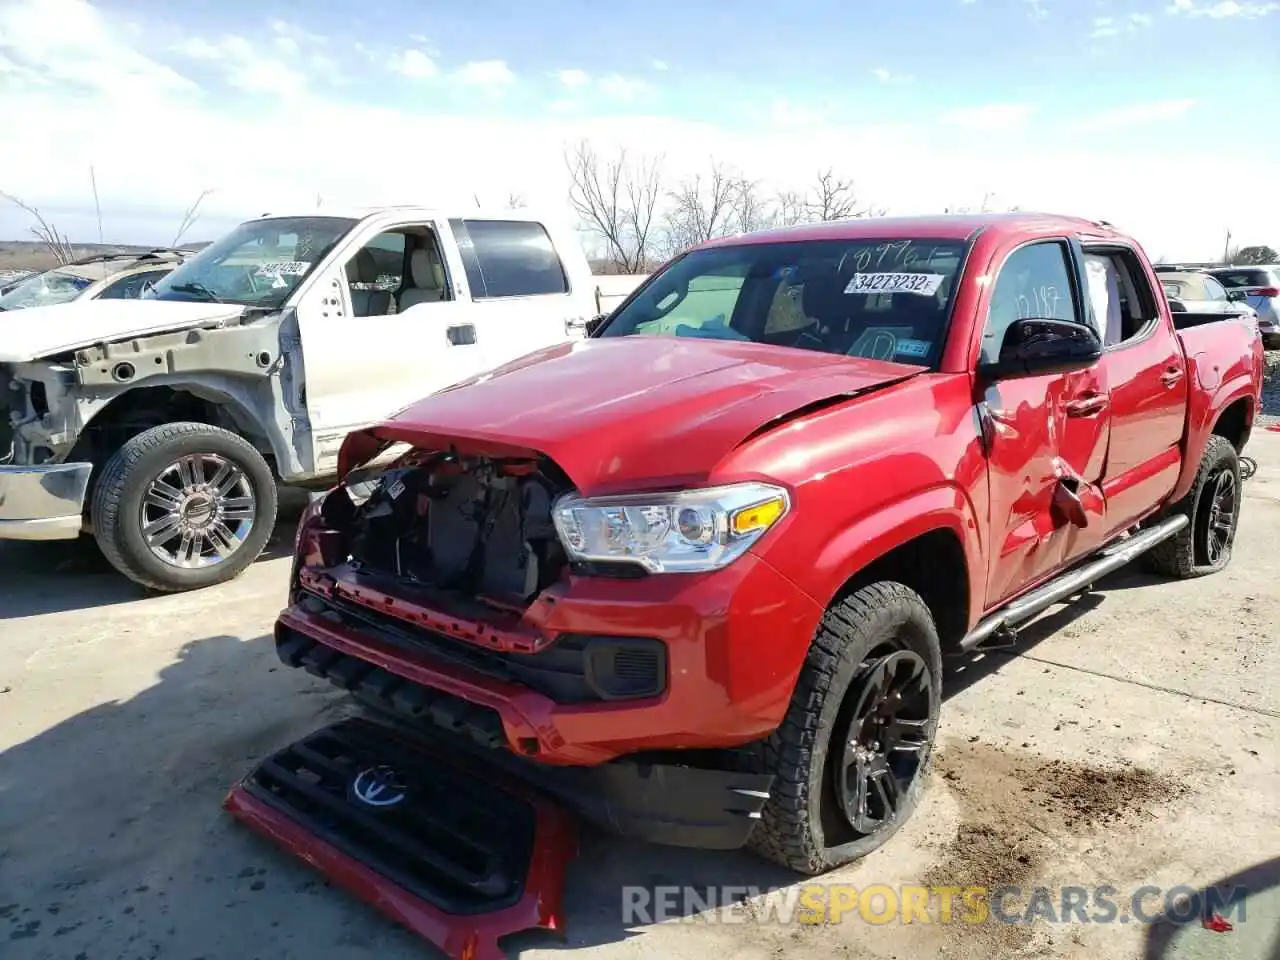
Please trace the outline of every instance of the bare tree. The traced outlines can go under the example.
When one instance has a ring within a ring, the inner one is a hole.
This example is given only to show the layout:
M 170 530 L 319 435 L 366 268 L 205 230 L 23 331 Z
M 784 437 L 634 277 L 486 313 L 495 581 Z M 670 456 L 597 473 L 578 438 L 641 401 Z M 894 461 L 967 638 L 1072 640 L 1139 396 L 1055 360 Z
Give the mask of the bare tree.
M 198 210 L 204 199 L 213 192 L 213 188 L 205 188 L 199 194 L 195 200 L 187 209 L 181 221 L 177 232 L 170 246 L 177 247 L 183 237 L 199 218 Z
M 806 222 L 808 218 L 804 194 L 799 191 L 783 191 L 778 194 L 775 201 L 775 222 L 781 226 L 791 226 Z
M 583 228 L 604 244 L 610 265 L 626 273 L 641 273 L 647 269 L 653 256 L 653 233 L 662 180 L 662 157 L 643 157 L 632 162 L 623 148 L 612 159 L 602 160 L 587 141 L 582 140 L 564 156 L 571 180 L 570 200 Z
M 56 226 L 47 221 L 37 208 L 26 203 L 15 196 L 0 190 L 0 200 L 4 200 L 16 206 L 27 214 L 35 221 L 35 225 L 29 228 L 31 234 L 47 248 L 59 264 L 65 264 L 75 260 L 75 255 L 73 249 L 65 234 L 59 232 Z
M 708 174 L 698 173 L 682 181 L 674 192 L 669 193 L 671 205 L 667 213 L 664 229 L 667 252 L 673 254 L 694 245 L 734 233 L 737 227 L 734 221 L 744 184 L 742 179 L 722 164 L 712 159 Z
M 738 182 L 734 200 L 733 218 L 737 232 L 746 233 L 771 228 L 779 223 L 779 211 L 770 208 L 768 201 L 760 194 L 760 186 L 758 182 L 740 178 Z
M 98 189 L 96 183 L 96 174 L 93 165 L 90 165 L 89 172 L 95 207 L 95 211 L 98 231 L 98 241 L 101 245 L 104 241 L 104 237 L 102 216 Z
M 509 192 L 506 204 L 506 209 L 513 210 L 523 209 L 528 205 L 523 195 L 516 192 Z
M 884 215 L 885 209 L 869 205 L 863 206 L 859 204 L 852 179 L 837 176 L 831 168 L 818 171 L 810 186 L 804 190 L 790 190 L 779 192 L 774 199 L 772 219 L 777 225 L 788 226 L 805 223 Z
M 810 221 L 829 221 L 866 216 L 870 212 L 867 208 L 859 210 L 852 180 L 836 177 L 832 169 L 818 172 L 815 188 L 806 204 Z

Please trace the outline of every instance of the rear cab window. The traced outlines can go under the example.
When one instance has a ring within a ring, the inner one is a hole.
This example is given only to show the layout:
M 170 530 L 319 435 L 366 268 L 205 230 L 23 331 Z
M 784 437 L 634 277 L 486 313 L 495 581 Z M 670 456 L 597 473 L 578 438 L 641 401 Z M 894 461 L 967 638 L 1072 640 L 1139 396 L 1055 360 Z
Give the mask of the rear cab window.
M 692 251 L 674 262 L 613 315 L 597 336 L 662 336 L 735 340 L 918 365 L 933 365 L 942 354 L 955 286 L 969 248 L 967 241 L 923 237 L 897 240 L 822 240 L 728 245 Z
M 469 220 L 450 220 L 450 226 L 455 236 L 473 299 L 477 300 L 548 295 L 563 295 L 569 293 L 569 283 L 564 266 L 548 232 L 542 224 L 533 221 Z
M 1266 287 L 1280 285 L 1280 279 L 1274 274 L 1280 274 L 1280 271 L 1271 271 L 1264 269 L 1241 269 L 1226 271 L 1215 271 L 1212 276 L 1228 290 L 1257 287 Z

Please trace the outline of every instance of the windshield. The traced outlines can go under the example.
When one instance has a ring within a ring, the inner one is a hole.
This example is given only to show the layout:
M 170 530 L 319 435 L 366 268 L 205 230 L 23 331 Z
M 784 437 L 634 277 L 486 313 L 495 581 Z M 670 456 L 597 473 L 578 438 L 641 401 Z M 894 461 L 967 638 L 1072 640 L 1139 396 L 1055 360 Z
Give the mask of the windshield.
M 931 366 L 941 355 L 953 292 L 968 246 L 966 241 L 920 239 L 904 240 L 828 240 L 728 246 L 695 251 L 674 262 L 612 316 L 599 335 L 605 337 L 636 335 L 727 339 Z
M 149 299 L 230 302 L 274 309 L 280 307 L 308 273 L 358 221 L 346 218 L 324 217 L 300 217 L 296 218 L 267 218 L 246 222 L 212 244 L 157 283 L 145 297 Z
M 94 283 L 94 279 L 56 268 L 28 278 L 0 297 L 0 310 L 11 310 L 31 307 L 55 305 L 73 301 Z

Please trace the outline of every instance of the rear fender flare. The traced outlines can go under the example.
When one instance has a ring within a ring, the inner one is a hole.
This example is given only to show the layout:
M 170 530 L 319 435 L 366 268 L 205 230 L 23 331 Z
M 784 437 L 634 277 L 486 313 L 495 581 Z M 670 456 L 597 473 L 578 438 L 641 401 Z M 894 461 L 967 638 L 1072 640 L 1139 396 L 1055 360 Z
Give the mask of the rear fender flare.
M 1237 401 L 1244 399 L 1248 404 L 1246 431 L 1256 415 L 1256 388 L 1252 376 L 1246 373 L 1237 375 L 1223 383 L 1210 395 L 1207 403 L 1202 406 L 1192 402 L 1188 409 L 1188 422 L 1184 464 L 1181 477 L 1168 499 L 1170 503 L 1177 502 L 1190 490 L 1208 442 L 1224 411 Z

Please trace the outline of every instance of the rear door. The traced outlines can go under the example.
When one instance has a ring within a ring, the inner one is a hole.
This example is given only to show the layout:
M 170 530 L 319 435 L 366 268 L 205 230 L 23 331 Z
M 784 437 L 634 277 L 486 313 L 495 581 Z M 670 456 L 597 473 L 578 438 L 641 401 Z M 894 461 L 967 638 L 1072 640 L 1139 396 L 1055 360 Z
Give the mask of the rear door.
M 1085 242 L 1085 255 L 1104 262 L 1113 278 L 1109 293 L 1095 296 L 1095 314 L 1104 311 L 1118 318 L 1105 339 L 1102 363 L 1111 391 L 1111 438 L 1103 486 L 1107 502 L 1107 535 L 1133 524 L 1172 491 L 1181 470 L 1181 443 L 1185 422 L 1188 391 L 1186 362 L 1174 331 L 1159 307 L 1155 289 L 1156 276 L 1147 269 L 1146 262 L 1132 247 L 1120 243 L 1092 244 Z
M 585 336 L 587 322 L 594 313 L 589 274 L 582 276 L 585 259 L 579 250 L 553 234 L 545 224 L 534 220 L 452 219 L 449 228 L 455 240 L 475 316 L 483 330 L 485 354 L 492 367 L 546 347 Z
M 1004 379 L 986 387 L 979 409 L 988 443 L 991 549 L 986 603 L 990 607 L 1053 573 L 1058 567 L 1093 550 L 1100 540 L 1106 512 L 1101 487 L 1110 430 L 1110 398 L 1105 369 L 1099 364 L 1083 371 Z M 1088 323 L 1077 256 L 1066 238 L 1028 243 L 997 255 L 985 274 L 994 276 L 980 348 L 980 360 L 996 360 L 1006 329 L 1017 318 L 1049 318 Z M 1084 527 L 1071 518 L 1084 519 Z

